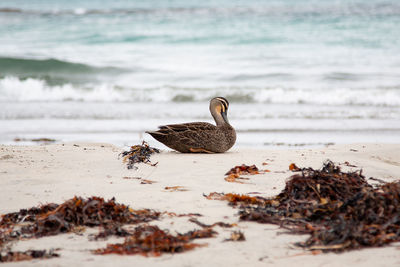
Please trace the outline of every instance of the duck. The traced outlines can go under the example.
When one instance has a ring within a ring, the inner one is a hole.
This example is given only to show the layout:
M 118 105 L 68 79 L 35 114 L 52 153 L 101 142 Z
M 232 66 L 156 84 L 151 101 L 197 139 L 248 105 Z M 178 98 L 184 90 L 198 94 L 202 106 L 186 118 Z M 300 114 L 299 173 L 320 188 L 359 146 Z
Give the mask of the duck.
M 145 131 L 155 139 L 172 149 L 182 153 L 223 153 L 230 149 L 236 143 L 236 131 L 230 124 L 227 117 L 227 114 L 229 103 L 227 99 L 223 97 L 216 97 L 210 100 L 209 110 L 215 121 L 216 125 L 206 122 L 192 122 L 186 123 L 165 125 L 159 126 L 157 131 Z

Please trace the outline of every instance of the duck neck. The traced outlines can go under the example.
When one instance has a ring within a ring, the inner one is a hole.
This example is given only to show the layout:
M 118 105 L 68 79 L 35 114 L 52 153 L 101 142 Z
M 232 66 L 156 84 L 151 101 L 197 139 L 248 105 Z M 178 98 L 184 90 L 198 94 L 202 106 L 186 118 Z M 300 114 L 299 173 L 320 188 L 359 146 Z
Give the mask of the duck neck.
M 215 121 L 217 126 L 219 127 L 227 125 L 229 125 L 229 122 L 227 118 L 226 113 L 213 113 L 212 115 Z

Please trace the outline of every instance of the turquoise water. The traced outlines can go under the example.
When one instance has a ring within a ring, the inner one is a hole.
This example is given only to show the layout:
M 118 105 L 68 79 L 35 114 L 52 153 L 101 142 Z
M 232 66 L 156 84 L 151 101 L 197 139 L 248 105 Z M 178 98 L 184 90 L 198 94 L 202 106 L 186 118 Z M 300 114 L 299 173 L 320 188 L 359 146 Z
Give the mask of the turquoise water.
M 15 137 L 53 136 L 60 141 L 92 140 L 125 144 L 140 141 L 145 129 L 153 129 L 159 124 L 192 120 L 209 120 L 207 101 L 213 96 L 222 95 L 231 101 L 230 120 L 242 133 L 238 139 L 238 145 L 251 146 L 282 144 L 293 145 L 357 142 L 400 142 L 400 128 L 400 2 L 395 0 L 344 1 L 305 0 L 244 1 L 52 1 L 2 0 L 0 6 L 0 143 L 11 143 Z M 193 111 L 186 115 L 188 107 Z

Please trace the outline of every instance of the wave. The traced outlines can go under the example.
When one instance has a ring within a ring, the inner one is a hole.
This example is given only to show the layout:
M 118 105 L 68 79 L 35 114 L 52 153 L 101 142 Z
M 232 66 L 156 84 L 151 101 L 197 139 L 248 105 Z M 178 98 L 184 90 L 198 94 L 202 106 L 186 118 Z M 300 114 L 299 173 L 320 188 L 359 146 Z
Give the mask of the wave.
M 374 88 L 337 88 L 327 89 L 287 88 L 277 87 L 273 88 L 249 87 L 226 87 L 192 88 L 168 86 L 164 86 L 155 88 L 146 88 L 124 87 L 113 84 L 102 83 L 96 84 L 75 85 L 70 83 L 61 85 L 50 85 L 44 80 L 30 78 L 26 79 L 20 79 L 16 77 L 5 77 L 0 80 L 0 102 L 60 101 L 135 102 L 198 102 L 202 101 L 207 102 L 210 98 L 220 95 L 224 96 L 232 102 L 247 103 L 295 104 L 330 105 L 361 105 L 384 106 L 396 107 L 400 105 L 400 87 Z
M 219 7 L 213 6 L 209 7 L 205 6 L 171 7 L 159 7 L 149 8 L 145 7 L 105 8 L 101 9 L 93 8 L 60 9 L 60 8 L 44 10 L 32 9 L 25 9 L 14 7 L 6 7 L 0 8 L 0 13 L 42 15 L 47 16 L 52 15 L 56 16 L 63 15 L 74 15 L 78 16 L 87 15 L 130 15 L 134 14 L 139 15 L 180 15 L 184 14 L 191 15 L 202 15 L 225 16 L 230 15 L 234 16 L 238 15 L 283 16 L 317 16 L 321 15 L 342 16 L 360 15 L 381 16 L 393 16 L 400 15 L 400 6 L 398 3 L 388 2 L 386 3 L 351 3 L 343 6 L 331 4 L 309 5 L 293 5 L 289 4 L 273 5 L 254 5 L 250 4 L 241 6 L 223 6 Z
M 0 77 L 4 78 L 6 76 L 15 76 L 21 79 L 26 79 L 31 78 L 43 80 L 52 85 L 67 83 L 82 83 L 91 81 L 96 78 L 95 76 L 107 74 L 113 75 L 126 71 L 123 69 L 112 67 L 96 67 L 80 63 L 76 63 L 54 59 L 28 59 L 22 58 L 0 57 Z

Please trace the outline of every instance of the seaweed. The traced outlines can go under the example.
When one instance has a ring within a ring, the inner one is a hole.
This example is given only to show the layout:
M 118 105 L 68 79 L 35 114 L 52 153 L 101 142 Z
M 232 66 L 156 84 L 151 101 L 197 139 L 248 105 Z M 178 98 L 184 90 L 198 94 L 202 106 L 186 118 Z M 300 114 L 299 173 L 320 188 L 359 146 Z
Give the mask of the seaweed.
M 270 172 L 267 170 L 261 171 L 254 165 L 249 166 L 244 164 L 240 165 L 239 167 L 239 165 L 232 168 L 224 175 L 226 175 L 225 180 L 229 182 L 243 183 L 245 182 L 238 181 L 238 179 L 245 180 L 249 180 L 249 178 L 244 178 L 240 176 L 243 175 L 250 175 L 261 174 L 265 172 Z
M 11 251 L 4 253 L 0 253 L 0 262 L 10 262 L 23 261 L 35 259 L 47 259 L 55 257 L 59 257 L 59 254 L 56 253 L 52 250 L 48 251 L 44 250 L 28 250 L 23 252 L 17 251 L 11 252 Z
M 258 168 L 254 165 L 249 166 L 244 164 L 240 165 L 239 167 L 239 165 L 232 168 L 224 175 L 239 177 L 241 175 L 252 174 L 259 174 L 260 172 Z
M 164 190 L 168 192 L 174 192 L 181 191 L 179 192 L 188 191 L 188 189 L 186 187 L 182 186 L 167 186 L 163 188 L 165 189 Z
M 116 203 L 114 198 L 106 202 L 103 198 L 97 197 L 93 197 L 86 199 L 79 197 L 75 197 L 60 205 L 54 210 L 48 212 L 42 216 L 37 217 L 33 225 L 28 228 L 23 228 L 23 230 L 28 230 L 36 237 L 58 234 L 60 232 L 70 232 L 75 226 L 87 226 L 91 227 L 96 226 L 106 226 L 118 224 L 135 224 L 143 222 L 148 222 L 157 219 L 161 213 L 149 210 L 134 210 L 125 205 Z
M 14 224 L 25 222 L 34 222 L 36 218 L 37 217 L 45 214 L 56 209 L 59 205 L 52 203 L 44 205 L 40 207 L 33 207 L 29 209 L 22 209 L 18 212 L 9 213 L 1 216 L 0 227 L 0 228 L 4 227 L 8 227 Z
M 32 138 L 34 139 L 20 138 L 16 137 L 15 139 L 14 137 L 14 142 L 24 142 L 28 141 L 33 142 L 37 142 L 41 143 L 39 142 L 48 143 L 53 143 L 57 141 L 55 139 L 47 138 Z
M 246 239 L 243 232 L 239 231 L 234 231 L 230 233 L 232 234 L 231 235 L 230 238 L 223 240 L 226 241 L 245 241 Z
M 230 228 L 237 225 L 234 224 L 232 224 L 221 222 L 217 222 L 210 225 L 206 224 L 203 223 L 199 221 L 195 218 L 190 218 L 189 221 L 198 225 L 204 228 L 213 228 L 215 226 L 219 226 L 225 228 Z
M 125 151 L 120 153 L 120 157 L 121 155 L 124 163 L 127 162 L 127 168 L 130 169 L 137 169 L 137 167 L 133 165 L 137 163 L 144 163 L 148 164 L 152 166 L 156 166 L 159 162 L 152 164 L 150 160 L 150 156 L 155 153 L 160 153 L 160 150 L 156 148 L 150 147 L 147 142 L 143 141 L 141 145 L 137 145 L 131 146 L 129 151 Z
M 342 172 L 340 168 L 330 161 L 326 161 L 321 170 L 315 170 L 311 168 L 299 168 L 292 163 L 290 169 L 299 173 L 292 176 L 287 180 L 284 190 L 276 196 L 271 198 L 253 197 L 245 195 L 212 193 L 206 198 L 213 199 L 227 200 L 233 206 L 239 206 L 240 219 L 246 221 L 255 221 L 261 223 L 270 223 L 279 225 L 290 233 L 295 234 L 308 234 L 312 235 L 304 242 L 295 243 L 297 246 L 315 250 L 332 251 L 339 252 L 354 249 L 382 246 L 395 241 L 400 241 L 400 182 L 384 183 L 374 187 L 367 182 L 361 171 L 347 172 Z
M 103 255 L 108 254 L 115 254 L 130 255 L 139 254 L 145 256 L 159 256 L 163 253 L 179 253 L 199 247 L 206 246 L 203 244 L 198 244 L 190 242 L 194 239 L 213 237 L 216 233 L 211 229 L 191 231 L 184 234 L 171 235 L 167 232 L 160 229 L 156 226 L 145 225 L 143 226 L 139 226 L 134 229 L 133 233 L 128 236 L 123 243 L 113 244 L 108 244 L 106 248 L 97 249 L 92 252 L 95 254 L 99 254 Z
M 204 229 L 190 231 L 183 234 L 172 235 L 156 226 L 150 226 L 146 223 L 159 219 L 163 215 L 178 217 L 186 216 L 191 217 L 200 217 L 199 213 L 179 214 L 168 212 L 159 212 L 147 209 L 134 210 L 123 204 L 116 203 L 114 198 L 107 201 L 100 197 L 94 196 L 86 199 L 77 196 L 58 205 L 53 203 L 27 209 L 22 209 L 18 212 L 9 213 L 1 216 L 0 225 L 0 261 L 13 261 L 30 260 L 34 258 L 44 258 L 59 257 L 57 253 L 36 250 L 21 252 L 10 251 L 6 244 L 23 239 L 38 238 L 72 232 L 80 234 L 87 227 L 100 227 L 100 233 L 89 235 L 90 240 L 106 239 L 110 236 L 125 237 L 125 242 L 121 244 L 110 244 L 104 249 L 100 249 L 92 252 L 98 254 L 108 254 L 112 253 L 123 254 L 137 254 L 158 256 L 165 252 L 172 253 L 182 252 L 206 245 L 191 243 L 194 239 L 214 237 L 217 233 L 211 228 L 216 225 L 224 225 L 220 223 L 216 223 Z M 133 231 L 123 227 L 127 224 L 142 224 Z
M 260 205 L 264 204 L 267 199 L 260 197 L 253 197 L 246 195 L 244 195 L 229 193 L 226 194 L 222 193 L 213 192 L 208 195 L 202 195 L 205 197 L 210 200 L 226 200 L 231 204 L 229 205 L 235 206 L 239 203 L 246 204 L 260 204 Z
M 146 223 L 159 218 L 162 213 L 146 209 L 140 210 L 134 210 L 125 205 L 116 203 L 114 198 L 107 201 L 99 197 L 93 197 L 86 199 L 79 197 L 75 197 L 59 205 L 52 203 L 28 209 L 22 209 L 18 212 L 9 213 L 1 216 L 0 225 L 0 251 L 4 251 L 5 245 L 10 242 L 22 239 L 37 238 L 71 232 L 75 232 L 77 228 L 84 226 L 92 227 L 99 226 L 105 229 L 94 239 L 105 238 L 110 235 L 124 236 L 124 230 L 121 225 L 128 224 L 136 224 L 146 222 Z M 8 252 L 7 256 L 20 254 L 11 254 L 16 252 Z M 22 257 L 28 259 L 29 257 Z

